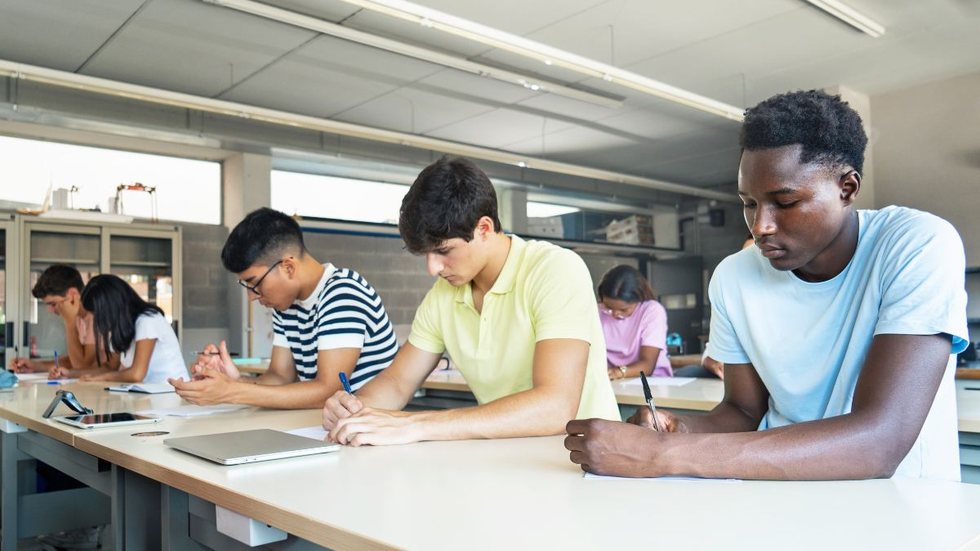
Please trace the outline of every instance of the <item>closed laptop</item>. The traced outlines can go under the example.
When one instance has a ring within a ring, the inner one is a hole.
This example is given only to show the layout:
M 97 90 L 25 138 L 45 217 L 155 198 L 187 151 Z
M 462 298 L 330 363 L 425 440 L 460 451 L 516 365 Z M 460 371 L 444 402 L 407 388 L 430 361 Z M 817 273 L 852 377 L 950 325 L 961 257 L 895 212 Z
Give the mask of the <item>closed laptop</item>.
M 164 443 L 173 448 L 224 465 L 233 465 L 333 452 L 340 449 L 340 444 L 324 442 L 271 429 L 256 429 L 254 430 L 165 439 Z

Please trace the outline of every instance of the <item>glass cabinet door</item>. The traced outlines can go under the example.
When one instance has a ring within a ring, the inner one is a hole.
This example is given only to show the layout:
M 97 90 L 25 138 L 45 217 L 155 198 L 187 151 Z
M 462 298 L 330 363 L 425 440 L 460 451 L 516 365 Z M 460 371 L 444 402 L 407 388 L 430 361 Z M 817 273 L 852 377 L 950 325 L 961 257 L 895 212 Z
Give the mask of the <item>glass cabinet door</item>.
M 16 356 L 14 317 L 8 309 L 8 291 L 7 287 L 10 282 L 8 277 L 7 262 L 12 253 L 8 244 L 8 239 L 11 239 L 11 225 L 7 223 L 0 223 L 0 328 L 0 359 L 4 362 L 2 368 L 6 368 L 11 360 Z
M 110 272 L 127 281 L 143 299 L 160 307 L 171 324 L 174 319 L 174 290 L 173 243 L 172 239 L 126 235 L 110 235 L 109 240 L 110 256 Z
M 22 292 L 27 298 L 28 307 L 25 312 L 24 335 L 22 345 L 26 350 L 21 350 L 21 355 L 30 355 L 40 357 L 51 357 L 56 350 L 60 355 L 66 353 L 66 344 L 63 321 L 58 315 L 50 311 L 41 300 L 33 297 L 31 291 L 44 270 L 54 264 L 68 264 L 78 269 L 82 276 L 83 283 L 100 272 L 101 242 L 98 230 L 85 231 L 89 228 L 53 229 L 37 229 L 31 228 L 28 232 L 28 253 L 30 261 L 30 270 Z

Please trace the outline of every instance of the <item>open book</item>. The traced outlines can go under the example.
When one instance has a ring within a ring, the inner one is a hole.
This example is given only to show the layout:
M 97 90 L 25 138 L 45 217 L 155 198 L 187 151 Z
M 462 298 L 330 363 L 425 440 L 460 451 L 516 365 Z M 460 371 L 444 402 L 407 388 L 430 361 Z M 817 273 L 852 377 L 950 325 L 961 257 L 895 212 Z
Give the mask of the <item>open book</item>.
M 140 383 L 138 384 L 123 384 L 114 386 L 106 387 L 106 390 L 118 392 L 130 392 L 148 394 L 155 394 L 176 392 L 173 386 L 167 383 Z

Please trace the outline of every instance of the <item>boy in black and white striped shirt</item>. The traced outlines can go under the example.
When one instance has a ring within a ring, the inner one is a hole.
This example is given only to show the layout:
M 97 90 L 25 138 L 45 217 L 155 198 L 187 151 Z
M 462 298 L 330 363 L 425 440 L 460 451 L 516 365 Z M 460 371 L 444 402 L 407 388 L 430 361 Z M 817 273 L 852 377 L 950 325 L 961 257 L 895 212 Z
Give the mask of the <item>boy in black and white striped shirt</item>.
M 257 379 L 241 378 L 229 356 L 224 342 L 218 347 L 209 344 L 192 369 L 193 381 L 171 380 L 180 396 L 195 404 L 235 403 L 285 409 L 317 408 L 322 406 L 326 398 L 341 388 L 339 373 L 345 373 L 355 390 L 389 366 L 397 350 L 396 336 L 380 298 L 371 285 L 355 271 L 319 263 L 305 248 L 299 226 L 291 217 L 271 209 L 263 208 L 252 212 L 231 231 L 222 252 L 222 261 L 229 271 L 236 273 L 249 298 L 273 309 L 273 348 L 269 369 Z

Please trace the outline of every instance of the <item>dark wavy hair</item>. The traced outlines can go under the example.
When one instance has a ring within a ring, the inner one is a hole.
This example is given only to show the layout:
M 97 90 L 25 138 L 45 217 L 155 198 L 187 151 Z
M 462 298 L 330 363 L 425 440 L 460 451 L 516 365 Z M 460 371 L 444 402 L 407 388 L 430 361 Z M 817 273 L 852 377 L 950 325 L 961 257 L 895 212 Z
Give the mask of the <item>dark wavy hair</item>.
M 38 279 L 31 292 L 35 298 L 40 299 L 50 295 L 65 296 L 70 288 L 74 288 L 80 291 L 85 287 L 80 272 L 72 266 L 64 264 L 54 264 L 44 270 Z
M 849 166 L 859 173 L 863 171 L 864 153 L 868 141 L 859 115 L 837 95 L 831 95 L 819 90 L 811 90 L 786 93 L 774 96 L 747 110 L 740 134 L 740 144 L 743 149 L 751 151 L 800 144 L 802 148 L 800 163 L 818 162 L 830 167 Z
M 500 232 L 502 227 L 499 219 L 496 193 L 488 177 L 471 160 L 445 156 L 423 169 L 402 201 L 399 220 L 399 230 L 407 249 L 416 255 L 436 249 L 445 241 L 452 238 L 461 238 L 468 242 L 473 239 L 473 233 L 480 218 L 486 215 L 492 219 L 495 232 Z
M 136 320 L 145 313 L 157 313 L 163 315 L 163 311 L 157 306 L 143 300 L 130 285 L 117 276 L 110 274 L 102 274 L 92 278 L 84 288 L 81 295 L 82 304 L 94 317 L 94 329 L 96 344 L 96 358 L 107 357 L 109 350 L 121 353 L 129 349 L 135 337 Z
M 616 300 L 621 300 L 628 303 L 638 303 L 656 299 L 655 292 L 645 277 L 634 267 L 627 265 L 619 265 L 612 268 L 603 275 L 598 286 L 598 296 L 600 300 L 606 298 Z
M 295 251 L 298 256 L 302 257 L 306 250 L 299 224 L 291 216 L 264 206 L 248 214 L 231 232 L 225 243 L 221 253 L 221 259 L 225 268 L 232 273 L 240 273 L 257 263 L 269 266 L 281 259 L 286 252 Z

